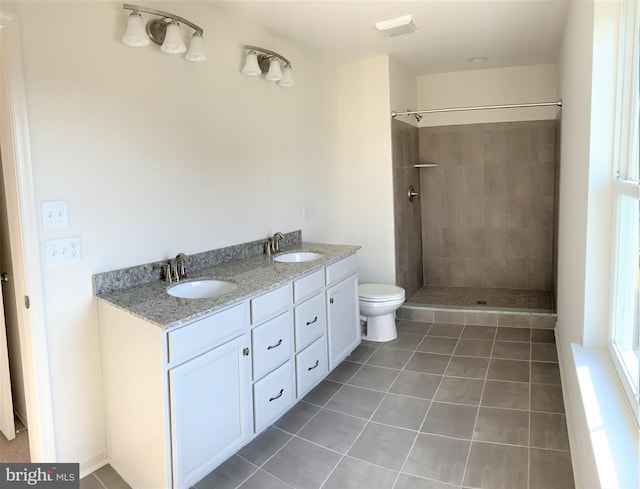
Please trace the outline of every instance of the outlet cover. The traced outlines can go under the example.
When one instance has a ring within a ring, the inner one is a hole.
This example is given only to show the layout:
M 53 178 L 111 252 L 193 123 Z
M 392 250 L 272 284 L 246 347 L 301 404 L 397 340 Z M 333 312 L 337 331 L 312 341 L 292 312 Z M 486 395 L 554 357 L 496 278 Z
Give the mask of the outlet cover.
M 66 201 L 50 201 L 46 202 L 42 202 L 42 224 L 44 229 L 67 227 L 68 225 L 68 210 Z
M 51 265 L 72 264 L 81 262 L 81 242 L 79 237 L 73 237 L 69 238 L 58 239 L 45 241 L 45 252 L 48 264 Z

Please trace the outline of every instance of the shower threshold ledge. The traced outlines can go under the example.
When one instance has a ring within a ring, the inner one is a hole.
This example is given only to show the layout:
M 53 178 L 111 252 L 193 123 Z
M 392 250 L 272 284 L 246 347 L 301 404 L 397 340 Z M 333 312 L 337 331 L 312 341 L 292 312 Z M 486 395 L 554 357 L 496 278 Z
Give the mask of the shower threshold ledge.
M 557 313 L 548 311 L 505 309 L 480 309 L 476 308 L 444 306 L 443 305 L 431 306 L 420 304 L 404 303 L 396 313 L 396 319 L 423 322 L 432 322 L 448 324 L 490 326 L 518 328 L 547 329 L 554 329 L 557 321 Z
M 555 312 L 552 292 L 548 290 L 538 290 L 473 287 L 449 287 L 426 285 L 421 288 L 407 301 L 407 305 L 418 307 L 426 307 L 456 309 L 485 310 L 495 311 L 551 313 Z

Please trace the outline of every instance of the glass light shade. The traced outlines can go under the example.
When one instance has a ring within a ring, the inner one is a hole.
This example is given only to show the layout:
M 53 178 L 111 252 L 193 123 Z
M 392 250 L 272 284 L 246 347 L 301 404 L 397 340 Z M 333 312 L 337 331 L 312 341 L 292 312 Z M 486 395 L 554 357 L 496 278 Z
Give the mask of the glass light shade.
M 184 53 L 187 49 L 182 37 L 180 26 L 178 22 L 172 21 L 167 25 L 165 38 L 160 49 L 162 52 L 170 54 L 177 54 Z
M 271 58 L 268 72 L 265 79 L 272 81 L 278 81 L 283 79 L 283 75 L 280 63 L 275 56 Z
M 203 40 L 202 33 L 196 32 L 192 36 L 188 51 L 185 56 L 185 60 L 193 61 L 197 62 L 206 61 L 207 58 L 204 52 L 203 44 Z
M 257 76 L 262 73 L 258 63 L 257 55 L 255 51 L 249 51 L 246 57 L 245 64 L 242 71 L 243 74 L 249 76 Z
M 285 87 L 289 87 L 294 85 L 293 72 L 292 68 L 290 65 L 286 65 L 282 71 L 283 75 L 283 78 L 277 83 L 281 86 Z
M 145 29 L 145 28 L 143 19 L 139 12 L 133 11 L 128 18 L 127 29 L 122 39 L 123 44 L 133 47 L 143 47 L 149 45 L 150 41 Z

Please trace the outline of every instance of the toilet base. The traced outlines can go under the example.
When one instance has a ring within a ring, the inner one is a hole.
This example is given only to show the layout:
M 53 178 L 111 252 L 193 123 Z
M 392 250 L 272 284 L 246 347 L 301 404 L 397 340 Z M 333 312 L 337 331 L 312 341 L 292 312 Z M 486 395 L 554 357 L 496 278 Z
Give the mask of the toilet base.
M 366 324 L 365 328 L 366 332 L 362 334 L 362 339 L 375 342 L 386 342 L 391 341 L 397 338 L 397 331 L 394 312 L 379 316 L 372 316 L 366 317 Z

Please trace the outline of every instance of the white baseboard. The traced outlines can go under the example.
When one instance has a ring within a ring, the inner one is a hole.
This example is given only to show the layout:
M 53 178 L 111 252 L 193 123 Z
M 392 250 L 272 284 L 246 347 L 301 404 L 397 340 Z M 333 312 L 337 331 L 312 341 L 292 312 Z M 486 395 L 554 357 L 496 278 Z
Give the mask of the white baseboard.
M 105 446 L 104 448 L 97 453 L 90 457 L 80 461 L 80 473 L 79 475 L 81 479 L 94 472 L 108 463 L 107 454 L 107 450 Z

